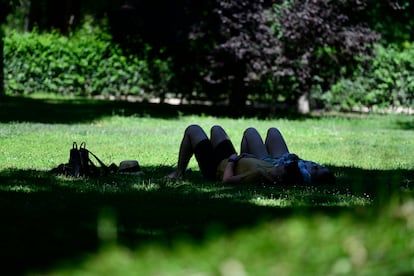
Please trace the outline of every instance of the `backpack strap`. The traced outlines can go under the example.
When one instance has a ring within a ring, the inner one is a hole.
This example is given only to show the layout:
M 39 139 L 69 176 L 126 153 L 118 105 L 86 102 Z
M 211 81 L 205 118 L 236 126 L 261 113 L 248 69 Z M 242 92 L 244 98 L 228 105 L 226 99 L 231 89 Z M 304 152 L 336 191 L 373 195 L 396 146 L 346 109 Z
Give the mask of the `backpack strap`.
M 109 171 L 109 170 L 108 166 L 103 163 L 94 153 L 87 149 L 86 148 L 86 143 L 84 142 L 82 142 L 80 146 L 80 150 L 85 152 L 93 156 L 104 170 L 104 171 L 106 175 Z M 88 161 L 94 166 L 93 162 L 88 157 Z
M 87 150 L 98 162 L 105 171 L 105 172 L 109 171 L 108 166 L 105 165 L 95 154 L 88 150 Z

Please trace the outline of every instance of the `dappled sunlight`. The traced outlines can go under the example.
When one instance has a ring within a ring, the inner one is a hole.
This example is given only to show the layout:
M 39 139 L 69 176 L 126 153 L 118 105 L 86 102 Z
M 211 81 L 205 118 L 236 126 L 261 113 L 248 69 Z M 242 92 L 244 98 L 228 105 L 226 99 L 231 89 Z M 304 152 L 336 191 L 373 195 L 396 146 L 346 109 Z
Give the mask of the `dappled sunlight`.
M 16 185 L 12 185 L 2 186 L 0 189 L 4 191 L 19 192 L 27 193 L 34 192 L 34 189 L 26 186 L 18 185 L 18 184 Z
M 290 201 L 283 199 L 267 199 L 259 197 L 251 199 L 248 202 L 255 204 L 259 206 L 265 206 L 282 207 L 286 207 L 290 205 Z
M 181 275 L 189 272 L 211 274 L 237 272 L 252 275 L 264 267 L 269 269 L 269 276 L 280 273 L 295 274 L 298 262 L 304 265 L 313 265 L 317 275 L 360 272 L 375 261 L 376 255 L 381 260 L 396 261 L 381 254 L 392 249 L 391 244 L 396 244 L 400 250 L 407 250 L 406 238 L 398 236 L 412 230 L 413 218 L 410 203 L 393 202 L 393 198 L 412 197 L 414 175 L 410 165 L 411 160 L 400 152 L 412 148 L 411 141 L 399 144 L 392 139 L 395 133 L 404 137 L 412 132 L 405 130 L 388 128 L 395 120 L 386 123 L 376 140 L 365 141 L 367 132 L 351 137 L 352 122 L 335 119 L 318 119 L 261 121 L 257 119 L 234 120 L 181 115 L 180 119 L 141 117 L 131 108 L 121 115 L 111 116 L 109 105 L 92 117 L 83 117 L 83 107 L 99 111 L 101 107 L 85 104 L 74 118 L 62 117 L 59 123 L 35 116 L 32 121 L 45 120 L 41 123 L 3 123 L 0 128 L 3 162 L 0 166 L 0 204 L 3 221 L 0 230 L 3 255 L 11 259 L 19 258 L 21 271 L 43 271 L 54 267 L 53 274 L 60 274 L 59 264 L 65 263 L 74 268 L 101 271 L 123 271 L 122 266 L 131 266 L 124 271 L 142 271 L 144 265 L 150 274 L 163 273 L 172 269 Z M 322 186 L 278 186 L 258 184 L 242 185 L 230 185 L 203 179 L 194 159 L 189 164 L 190 169 L 183 180 L 172 180 L 165 177 L 174 167 L 180 139 L 185 126 L 195 122 L 207 127 L 219 123 L 228 128 L 235 142 L 240 139 L 240 128 L 256 125 L 262 130 L 275 125 L 286 130 L 295 149 L 325 162 L 337 177 L 336 182 Z M 68 160 L 69 151 L 73 141 L 86 141 L 89 147 L 107 164 L 128 159 L 137 159 L 144 173 L 139 175 L 114 174 L 98 177 L 75 178 L 52 174 L 49 170 Z M 363 118 L 358 122 L 357 131 L 379 127 L 374 118 L 365 125 Z M 386 144 L 392 145 L 389 149 L 378 146 L 381 134 Z M 62 107 L 69 114 L 74 112 L 69 104 Z M 389 206 L 396 206 L 391 213 L 382 214 Z M 359 157 L 365 148 L 370 155 Z M 383 231 L 391 237 L 382 240 Z M 154 273 L 154 259 L 159 265 Z M 15 268 L 12 263 L 5 260 L 11 269 Z M 356 259 L 359 255 L 364 260 L 359 263 Z M 388 157 L 378 161 L 375 156 Z M 375 247 L 380 240 L 381 250 Z M 257 257 L 250 252 L 261 252 Z M 66 274 L 75 274 L 70 268 Z M 370 240 L 371 231 L 375 237 Z
M 2 201 L 4 213 L 11 209 L 6 202 L 13 202 L 15 216 L 7 218 L 6 225 L 22 225 L 18 232 L 8 235 L 13 244 L 5 243 L 4 250 L 17 254 L 13 246 L 32 246 L 31 250 L 20 256 L 29 264 L 29 255 L 38 250 L 38 243 L 45 247 L 39 258 L 49 257 L 50 262 L 75 259 L 80 260 L 87 269 L 94 269 L 92 264 L 99 258 L 108 258 L 120 250 L 133 258 L 126 265 L 135 266 L 135 254 L 145 254 L 152 244 L 158 245 L 159 254 L 169 256 L 173 251 L 163 251 L 179 242 L 187 243 L 192 254 L 201 254 L 199 244 L 214 248 L 216 242 L 222 245 L 221 240 L 231 239 L 236 235 L 258 236 L 282 248 L 297 248 L 300 242 L 310 254 L 315 254 L 320 242 L 325 244 L 334 239 L 342 222 L 349 229 L 372 217 L 372 207 L 385 205 L 384 198 L 400 193 L 400 186 L 388 186 L 387 174 L 393 175 L 393 181 L 410 178 L 408 171 L 369 171 L 353 168 L 333 168 L 341 172 L 336 185 L 328 186 L 275 187 L 264 185 L 226 185 L 216 182 L 205 182 L 196 170 L 186 180 L 172 181 L 163 177 L 165 172 L 157 166 L 143 166 L 144 175 L 112 175 L 96 178 L 78 178 L 56 176 L 44 171 L 26 170 L 4 170 L 0 172 Z M 351 272 L 363 270 L 374 261 L 370 258 L 372 245 L 368 245 L 360 246 L 359 236 L 341 234 L 343 242 L 332 250 L 338 252 L 328 269 L 334 272 L 346 271 Z M 246 258 L 228 251 L 220 262 L 215 258 L 211 261 L 222 270 L 243 268 L 250 275 L 251 265 Z M 413 227 L 412 203 L 408 202 L 396 205 L 388 219 L 397 219 L 405 227 L 394 231 L 411 231 Z M 308 258 L 298 251 L 290 254 L 272 266 L 276 271 L 296 271 L 289 264 L 289 259 Z M 283 231 L 284 243 L 276 237 L 266 237 L 268 231 L 280 236 Z M 404 182 L 404 193 L 411 193 L 413 188 L 409 182 Z M 317 261 L 321 263 L 329 259 L 329 255 L 321 255 Z M 301 233 L 308 233 L 313 239 L 308 242 Z M 114 262 L 112 266 L 108 267 L 109 271 L 118 271 Z M 160 271 L 168 270 L 169 265 L 161 264 Z M 368 180 L 377 181 L 374 186 L 366 185 Z M 366 254 L 363 262 L 358 262 L 357 257 Z M 22 214 L 33 219 L 20 221 Z M 257 244 L 243 250 L 257 250 Z M 85 260 L 81 256 L 87 252 L 91 257 Z M 269 247 L 269 254 L 280 254 Z M 114 251 L 103 253 L 109 245 Z M 55 252 L 52 260 L 46 251 Z M 357 214 L 350 215 L 355 208 L 360 208 Z M 46 262 L 35 259 L 38 265 Z M 22 241 L 16 237 L 25 237 Z M 52 244 L 59 244 L 59 249 Z
M 402 220 L 406 223 L 406 227 L 412 230 L 414 230 L 414 200 L 411 199 L 404 202 L 400 205 L 394 206 L 394 208 L 392 211 L 393 215 L 398 218 Z M 414 247 L 414 242 L 413 245 Z
M 111 242 L 101 246 L 95 253 L 79 260 L 77 265 L 58 267 L 47 271 L 51 275 L 71 275 L 86 271 L 93 274 L 105 274 L 117 275 L 134 271 L 139 271 L 146 275 L 185 275 L 189 274 L 206 275 L 214 275 L 219 272 L 223 275 L 254 275 L 259 271 L 265 275 L 335 275 L 339 274 L 364 275 L 376 275 L 386 271 L 396 274 L 403 272 L 408 268 L 412 268 L 413 245 L 404 241 L 413 237 L 412 230 L 400 216 L 412 204 L 410 200 L 392 205 L 379 217 L 363 216 L 360 220 L 347 212 L 334 216 L 322 213 L 298 213 L 283 219 L 279 218 L 262 221 L 254 225 L 239 228 L 231 232 L 213 225 L 207 228 L 207 237 L 202 244 L 187 236 L 182 236 L 164 246 L 159 243 L 150 243 L 134 248 L 128 248 L 119 243 Z

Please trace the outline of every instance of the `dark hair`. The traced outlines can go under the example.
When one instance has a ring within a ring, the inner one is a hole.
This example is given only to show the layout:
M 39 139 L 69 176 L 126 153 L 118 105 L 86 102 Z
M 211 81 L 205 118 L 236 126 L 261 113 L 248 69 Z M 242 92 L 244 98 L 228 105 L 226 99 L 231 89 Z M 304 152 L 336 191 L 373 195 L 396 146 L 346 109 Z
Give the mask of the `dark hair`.
M 282 178 L 282 183 L 284 184 L 293 185 L 297 185 L 302 184 L 304 180 L 298 165 L 298 163 L 296 160 L 285 165 L 285 173 Z
M 334 174 L 332 172 L 328 171 L 325 173 L 321 174 L 316 177 L 313 177 L 312 180 L 313 183 L 321 185 L 330 184 L 335 184 L 336 178 Z

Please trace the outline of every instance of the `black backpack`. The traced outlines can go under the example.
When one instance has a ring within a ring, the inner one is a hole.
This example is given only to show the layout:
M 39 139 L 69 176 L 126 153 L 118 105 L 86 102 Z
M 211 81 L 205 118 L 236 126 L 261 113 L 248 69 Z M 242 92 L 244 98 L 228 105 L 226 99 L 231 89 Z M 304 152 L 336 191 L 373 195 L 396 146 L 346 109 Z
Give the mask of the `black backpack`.
M 86 143 L 82 142 L 78 148 L 77 142 L 73 142 L 72 148 L 70 151 L 69 162 L 65 164 L 61 164 L 57 167 L 51 170 L 53 173 L 66 175 L 67 176 L 77 177 L 90 176 L 97 176 L 106 175 L 117 170 L 116 164 L 111 164 L 110 166 L 106 166 L 97 156 L 86 148 Z M 95 160 L 99 163 L 100 167 L 96 166 L 90 158 L 91 155 Z

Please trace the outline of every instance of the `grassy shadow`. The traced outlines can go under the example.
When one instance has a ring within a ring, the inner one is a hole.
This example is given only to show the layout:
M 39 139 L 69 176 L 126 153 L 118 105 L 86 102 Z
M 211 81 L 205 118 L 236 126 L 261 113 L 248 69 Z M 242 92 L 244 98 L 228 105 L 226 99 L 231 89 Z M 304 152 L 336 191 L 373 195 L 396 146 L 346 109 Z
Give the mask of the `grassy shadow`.
M 189 185 L 177 186 L 165 186 L 155 189 L 148 186 L 137 190 L 133 188 L 134 179 L 123 185 L 126 176 L 112 176 L 108 178 L 72 180 L 53 176 L 46 172 L 17 170 L 0 173 L 2 188 L 0 192 L 0 215 L 3 225 L 0 229 L 1 255 L 5 264 L 2 268 L 5 273 L 21 274 L 33 269 L 41 270 L 66 260 L 81 260 L 83 256 L 97 251 L 104 241 L 99 235 L 101 224 L 100 220 L 105 218 L 114 224 L 118 233 L 117 242 L 128 247 L 135 248 L 150 242 L 156 242 L 168 247 L 178 237 L 187 236 L 196 241 L 202 242 L 207 227 L 211 225 L 219 225 L 229 231 L 254 224 L 265 217 L 278 217 L 289 215 L 293 210 L 258 206 L 244 202 L 234 201 L 230 198 L 212 198 L 212 194 L 217 194 L 213 189 L 209 192 L 203 192 L 197 189 L 189 189 Z
M 395 193 L 401 194 L 401 191 L 413 189 L 414 185 L 414 169 L 409 170 L 405 169 L 385 170 L 370 170 L 353 167 L 330 167 L 336 173 L 338 182 L 335 186 L 342 192 L 348 191 L 355 195 L 363 196 L 372 199 L 373 205 L 379 207 L 386 205 Z
M 87 122 L 95 120 L 103 117 L 115 115 L 136 116 L 148 116 L 168 118 L 176 118 L 178 115 L 177 111 L 166 105 L 160 105 L 145 103 L 139 104 L 123 101 L 94 100 L 85 98 L 67 99 L 62 98 L 56 99 L 38 99 L 26 97 L 4 97 L 0 104 L 0 120 L 5 123 L 14 121 L 23 122 L 50 123 L 62 123 L 67 124 Z
M 6 123 L 11 122 L 57 123 L 71 124 L 76 123 L 89 122 L 103 117 L 115 115 L 143 117 L 147 116 L 155 118 L 168 118 L 175 119 L 182 115 L 205 115 L 225 117 L 234 117 L 227 106 L 187 105 L 181 105 L 159 104 L 144 102 L 112 101 L 108 100 L 98 100 L 83 98 L 69 99 L 71 98 L 40 99 L 18 96 L 9 96 L 0 99 L 0 122 Z M 247 108 L 244 117 L 265 118 L 269 115 L 269 109 Z
M 4 264 L 2 268 L 4 273 L 23 274 L 29 271 L 46 269 L 65 261 L 75 262 L 96 251 L 105 243 L 113 239 L 118 243 L 131 248 L 136 248 L 149 243 L 156 243 L 168 247 L 176 240 L 184 237 L 196 243 L 203 243 L 212 228 L 217 227 L 216 235 L 224 235 L 237 229 L 253 226 L 260 222 L 290 217 L 299 214 L 309 216 L 317 212 L 332 216 L 336 216 L 345 212 L 363 216 L 365 221 L 374 208 L 363 208 L 366 212 L 356 214 L 353 209 L 360 206 L 342 207 L 344 197 L 357 194 L 368 195 L 372 198 L 375 206 L 382 206 L 393 194 L 402 192 L 400 188 L 413 189 L 413 172 L 404 170 L 392 171 L 371 171 L 355 168 L 334 168 L 339 177 L 336 185 L 328 187 L 266 187 L 261 185 L 255 186 L 224 186 L 218 183 L 207 183 L 202 180 L 198 172 L 194 172 L 186 183 L 174 183 L 158 179 L 162 172 L 156 167 L 147 167 L 143 169 L 148 172 L 144 178 L 136 176 L 115 175 L 104 178 L 88 179 L 72 179 L 54 176 L 47 172 L 28 170 L 10 170 L 0 172 L 0 216 L 3 224 L 0 230 L 0 253 Z M 251 201 L 257 198 L 272 199 L 280 195 L 290 197 L 295 204 L 285 207 L 260 206 Z M 111 226 L 117 234 L 116 238 L 105 233 L 111 233 Z
M 116 115 L 124 116 L 147 117 L 170 119 L 176 119 L 182 115 L 204 115 L 218 117 L 237 118 L 227 106 L 213 106 L 197 104 L 174 105 L 163 103 L 133 102 L 122 100 L 101 100 L 85 98 L 67 98 L 59 97 L 53 98 L 53 96 L 38 98 L 22 96 L 5 96 L 0 98 L 0 123 L 17 122 L 50 123 L 56 123 L 69 124 L 90 122 L 105 117 Z M 247 106 L 243 112 L 243 118 L 272 119 L 283 118 L 287 119 L 302 120 L 307 118 L 311 118 L 315 120 L 329 116 L 352 119 L 353 118 L 362 118 L 368 114 L 350 112 L 352 113 L 330 114 L 318 113 L 307 115 L 303 115 L 297 114 L 288 109 L 280 110 L 276 112 L 269 107 L 260 107 Z M 405 130 L 414 130 L 414 120 L 397 122 L 398 127 Z
M 402 121 L 398 122 L 398 126 L 402 129 L 407 130 L 414 130 L 414 119 L 410 120 L 412 121 Z

